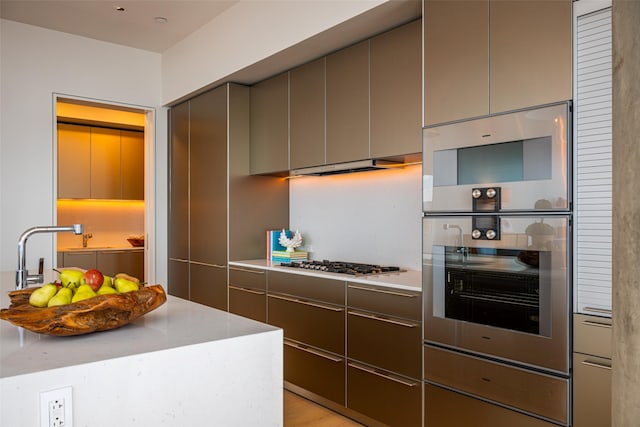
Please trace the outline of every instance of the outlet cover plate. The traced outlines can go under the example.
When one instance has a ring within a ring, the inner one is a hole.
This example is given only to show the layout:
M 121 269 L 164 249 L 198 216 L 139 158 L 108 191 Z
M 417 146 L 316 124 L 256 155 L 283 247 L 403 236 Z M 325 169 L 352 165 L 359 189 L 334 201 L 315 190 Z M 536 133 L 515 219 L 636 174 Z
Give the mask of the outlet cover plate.
M 72 386 L 61 388 L 43 392 L 40 393 L 40 427 L 73 427 L 72 412 Z M 54 420 L 50 418 L 50 407 L 55 401 L 63 402 L 64 407 L 61 419 L 65 422 L 61 424 L 58 423 L 54 424 Z

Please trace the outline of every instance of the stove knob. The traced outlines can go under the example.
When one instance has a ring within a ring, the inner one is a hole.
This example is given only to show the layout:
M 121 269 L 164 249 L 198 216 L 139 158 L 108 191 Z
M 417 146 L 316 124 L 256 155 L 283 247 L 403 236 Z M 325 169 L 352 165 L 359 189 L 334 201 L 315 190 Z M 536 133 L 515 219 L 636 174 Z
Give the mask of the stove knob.
M 478 229 L 474 229 L 471 234 L 472 238 L 474 239 L 478 239 L 482 237 L 482 232 Z
M 487 229 L 486 235 L 487 239 L 491 240 L 495 239 L 496 235 L 496 234 L 495 230 L 489 229 L 488 231 Z
M 481 190 L 476 188 L 477 189 L 473 189 L 472 193 L 472 197 L 475 199 L 477 199 L 481 197 L 482 196 L 482 192 Z
M 494 188 L 489 188 L 488 190 L 487 188 L 486 194 L 488 198 L 492 198 L 496 196 L 497 192 Z

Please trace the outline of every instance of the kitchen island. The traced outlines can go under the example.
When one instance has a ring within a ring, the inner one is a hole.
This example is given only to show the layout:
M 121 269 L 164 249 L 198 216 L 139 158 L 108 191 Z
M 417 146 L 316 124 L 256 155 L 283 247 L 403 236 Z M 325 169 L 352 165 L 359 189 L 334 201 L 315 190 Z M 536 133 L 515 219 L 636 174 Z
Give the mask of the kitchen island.
M 6 321 L 0 321 L 0 426 L 40 426 L 40 392 L 67 387 L 72 387 L 73 426 L 82 426 L 235 426 L 282 425 L 282 347 L 283 337 L 281 329 L 168 295 L 166 303 L 155 310 L 119 329 L 79 336 L 63 337 L 40 335 L 15 326 Z M 15 272 L 2 272 L 0 276 L 0 308 L 7 308 L 9 304 L 7 292 L 14 289 Z

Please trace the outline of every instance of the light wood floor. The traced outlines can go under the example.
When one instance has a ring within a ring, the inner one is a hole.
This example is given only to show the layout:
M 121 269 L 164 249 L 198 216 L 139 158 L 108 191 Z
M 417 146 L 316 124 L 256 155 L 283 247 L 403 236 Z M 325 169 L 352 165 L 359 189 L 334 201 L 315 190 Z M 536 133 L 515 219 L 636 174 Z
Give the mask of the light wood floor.
M 284 390 L 284 427 L 296 427 L 300 426 L 311 427 L 362 427 L 362 425 L 348 418 L 342 416 L 322 406 L 316 404 L 291 392 Z

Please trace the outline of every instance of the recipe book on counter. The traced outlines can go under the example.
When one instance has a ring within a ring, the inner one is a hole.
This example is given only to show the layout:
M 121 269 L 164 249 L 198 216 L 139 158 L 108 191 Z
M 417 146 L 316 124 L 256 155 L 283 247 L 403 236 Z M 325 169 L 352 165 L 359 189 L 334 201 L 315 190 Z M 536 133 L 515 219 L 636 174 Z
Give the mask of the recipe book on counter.
M 279 243 L 279 239 L 282 229 L 278 230 L 267 230 L 266 242 L 267 244 L 266 259 L 275 262 L 286 262 L 286 263 L 298 261 L 306 261 L 308 258 L 308 252 L 298 250 L 291 252 L 287 252 L 287 248 L 283 246 Z M 291 230 L 285 230 L 285 235 L 289 238 L 291 238 L 293 234 Z

